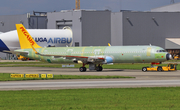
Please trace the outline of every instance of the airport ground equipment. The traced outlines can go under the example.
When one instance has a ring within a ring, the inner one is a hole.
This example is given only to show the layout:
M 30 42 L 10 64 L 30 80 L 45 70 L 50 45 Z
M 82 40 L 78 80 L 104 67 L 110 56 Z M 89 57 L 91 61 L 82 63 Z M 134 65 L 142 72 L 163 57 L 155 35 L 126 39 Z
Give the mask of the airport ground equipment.
M 18 58 L 18 60 L 26 61 L 30 59 L 23 56 L 19 55 L 17 56 Z
M 148 67 L 144 67 L 143 66 L 142 71 L 146 72 L 147 71 L 176 71 L 177 69 L 177 65 L 179 64 L 174 63 L 170 63 L 166 66 L 158 66 Z
M 175 61 L 176 60 L 180 59 L 180 55 L 175 55 L 177 56 L 174 56 Z
M 172 55 L 173 59 L 178 60 L 176 59 L 180 59 L 180 49 L 166 49 L 168 53 L 170 53 Z

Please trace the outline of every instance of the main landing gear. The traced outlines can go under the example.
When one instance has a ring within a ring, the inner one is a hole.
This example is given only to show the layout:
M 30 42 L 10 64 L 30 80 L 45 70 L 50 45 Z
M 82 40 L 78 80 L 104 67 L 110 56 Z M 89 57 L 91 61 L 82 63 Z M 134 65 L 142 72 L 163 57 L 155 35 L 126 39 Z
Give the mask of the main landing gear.
M 86 67 L 84 67 L 86 64 L 83 63 L 83 66 L 81 67 L 79 69 L 80 72 L 85 72 L 86 71 Z
M 102 66 L 97 66 L 96 69 L 96 71 L 102 71 L 103 70 Z
M 79 70 L 81 72 L 85 72 L 86 71 L 86 67 L 80 67 Z
M 96 64 L 89 64 L 89 70 L 91 70 L 102 71 L 103 69 L 101 65 L 99 64 L 97 67 Z M 86 71 L 86 67 L 84 67 L 86 64 L 83 63 L 83 66 L 81 67 L 79 69 L 80 72 L 85 72 Z

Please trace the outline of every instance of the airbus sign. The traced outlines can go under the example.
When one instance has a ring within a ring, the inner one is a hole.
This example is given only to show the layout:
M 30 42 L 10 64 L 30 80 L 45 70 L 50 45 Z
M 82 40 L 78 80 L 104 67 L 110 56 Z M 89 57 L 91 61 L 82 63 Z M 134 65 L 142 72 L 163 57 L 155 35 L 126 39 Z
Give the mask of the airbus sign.
M 37 42 L 47 42 L 49 45 L 49 43 L 56 44 L 61 44 L 59 43 L 64 44 L 68 44 L 72 43 L 72 38 L 67 38 L 63 37 L 59 38 L 61 37 L 53 37 L 55 38 L 51 37 L 49 38 L 43 37 L 34 37 L 36 38 L 32 38 Z

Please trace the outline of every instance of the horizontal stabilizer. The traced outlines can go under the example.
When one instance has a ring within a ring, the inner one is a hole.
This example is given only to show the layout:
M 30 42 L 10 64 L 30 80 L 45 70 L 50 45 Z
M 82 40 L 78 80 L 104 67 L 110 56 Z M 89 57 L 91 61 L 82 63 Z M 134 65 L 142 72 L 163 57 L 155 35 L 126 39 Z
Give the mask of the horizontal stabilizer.
M 3 52 L 15 54 L 17 54 L 15 55 L 20 54 L 27 55 L 28 53 L 28 52 L 16 51 L 8 51 L 4 50 Z

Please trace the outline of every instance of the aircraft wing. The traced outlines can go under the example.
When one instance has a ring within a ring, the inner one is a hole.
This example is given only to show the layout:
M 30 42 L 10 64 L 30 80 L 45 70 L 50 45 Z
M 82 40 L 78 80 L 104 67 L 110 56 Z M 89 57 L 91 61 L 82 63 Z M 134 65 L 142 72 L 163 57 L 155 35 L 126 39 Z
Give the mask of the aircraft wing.
M 35 53 L 42 56 L 53 56 L 55 58 L 63 57 L 67 59 L 70 59 L 79 60 L 83 62 L 87 62 L 85 63 L 89 62 L 93 63 L 98 62 L 102 62 L 106 59 L 102 56 L 78 56 L 64 55 L 59 55 L 45 54 Z
M 42 54 L 36 51 L 36 50 L 32 45 L 32 48 L 36 55 L 37 54 L 43 56 L 53 56 L 55 58 L 63 57 L 67 59 L 73 59 L 78 61 L 79 60 L 85 63 L 86 61 L 86 63 L 89 62 L 94 63 L 98 62 L 102 62 L 106 60 L 105 59 L 104 56 L 99 57 L 101 56 L 78 56 L 64 55 L 58 55 L 46 54 Z

